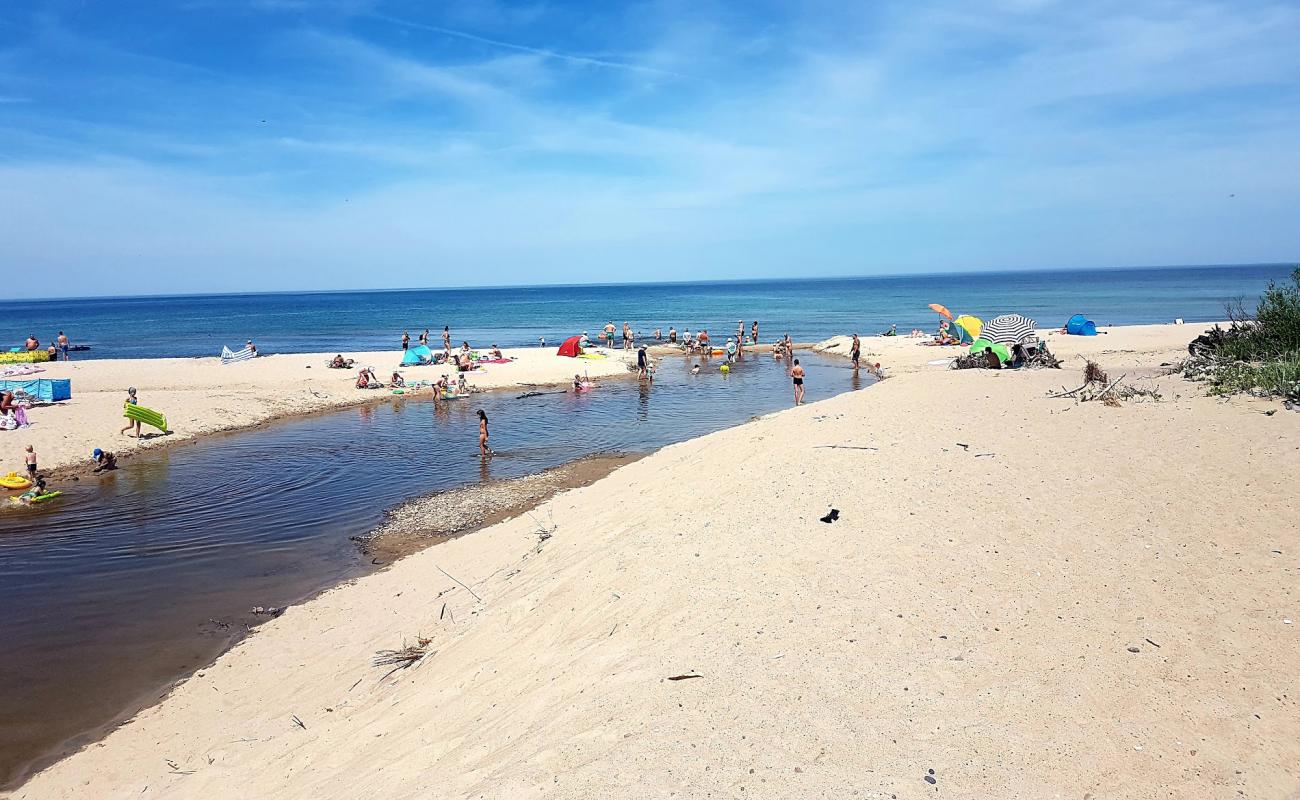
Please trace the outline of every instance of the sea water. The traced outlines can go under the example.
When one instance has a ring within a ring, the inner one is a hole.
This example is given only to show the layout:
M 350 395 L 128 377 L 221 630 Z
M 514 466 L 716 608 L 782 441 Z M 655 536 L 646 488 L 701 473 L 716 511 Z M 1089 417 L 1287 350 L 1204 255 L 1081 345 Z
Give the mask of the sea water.
M 970 313 L 985 319 L 1004 313 L 1019 313 L 1035 319 L 1041 327 L 1059 327 L 1071 315 L 1082 312 L 1101 325 L 1212 321 L 1225 319 L 1224 304 L 1243 296 L 1248 309 L 1269 281 L 1286 279 L 1292 267 L 1282 265 L 1016 272 L 663 284 L 604 285 L 592 283 L 561 286 L 469 289 L 289 293 L 49 300 L 0 301 L 0 343 L 20 344 L 30 333 L 46 344 L 63 329 L 75 342 L 93 347 L 74 358 L 213 357 L 226 345 L 236 349 L 252 338 L 263 353 L 342 352 L 399 348 L 403 330 L 414 339 L 427 328 L 436 347 L 447 325 L 455 345 L 535 346 L 543 337 L 550 346 L 585 330 L 595 335 L 607 322 L 625 323 L 646 337 L 655 329 L 708 329 L 718 342 L 736 329 L 737 320 L 759 321 L 762 341 L 772 341 L 787 333 L 796 341 L 818 341 L 841 333 L 875 334 L 890 327 L 934 329 L 938 319 L 927 304 L 940 302 L 956 313 Z

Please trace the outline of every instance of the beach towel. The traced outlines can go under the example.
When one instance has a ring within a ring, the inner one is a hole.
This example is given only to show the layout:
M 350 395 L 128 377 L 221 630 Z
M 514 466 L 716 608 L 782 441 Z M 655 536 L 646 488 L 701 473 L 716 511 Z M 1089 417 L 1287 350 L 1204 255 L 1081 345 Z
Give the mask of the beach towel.
M 0 369 L 0 377 L 10 377 L 30 375 L 40 373 L 45 371 L 43 367 L 29 366 L 11 366 Z
M 227 347 L 223 347 L 221 357 L 222 364 L 230 364 L 249 360 L 256 357 L 256 352 L 250 348 L 246 347 L 238 351 L 232 351 Z

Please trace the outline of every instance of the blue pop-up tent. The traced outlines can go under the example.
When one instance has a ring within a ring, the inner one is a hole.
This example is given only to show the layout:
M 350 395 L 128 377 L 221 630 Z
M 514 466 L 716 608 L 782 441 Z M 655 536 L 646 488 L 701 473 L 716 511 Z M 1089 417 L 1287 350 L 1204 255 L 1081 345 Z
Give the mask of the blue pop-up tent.
M 401 366 L 412 366 L 432 364 L 434 359 L 433 353 L 429 347 L 425 345 L 419 345 L 406 351 L 401 362 Z
M 63 401 L 71 399 L 71 379 L 32 379 L 30 380 L 0 380 L 0 391 L 11 391 L 20 397 L 23 393 L 41 403 L 49 403 Z
M 1082 314 L 1076 314 L 1067 321 L 1065 328 L 1068 335 L 1093 336 L 1097 335 L 1096 325 L 1093 321 L 1089 320 Z

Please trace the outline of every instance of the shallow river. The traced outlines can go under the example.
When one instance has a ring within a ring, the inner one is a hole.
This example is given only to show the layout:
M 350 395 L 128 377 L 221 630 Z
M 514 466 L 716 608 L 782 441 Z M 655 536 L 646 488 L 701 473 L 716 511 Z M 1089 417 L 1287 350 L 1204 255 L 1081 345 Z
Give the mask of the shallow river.
M 608 380 L 586 395 L 552 394 L 520 399 L 517 392 L 489 393 L 441 405 L 415 398 L 286 421 L 134 457 L 115 473 L 58 486 L 66 496 L 34 509 L 0 509 L 0 787 L 102 733 L 105 727 L 158 698 L 176 678 L 212 660 L 242 632 L 252 607 L 288 605 L 373 567 L 348 539 L 380 524 L 386 509 L 416 496 L 488 479 L 516 477 L 599 453 L 644 453 L 791 405 L 791 386 L 783 366 L 766 357 L 753 357 L 723 376 L 716 361 L 694 378 L 685 359 L 664 358 L 653 387 L 633 380 Z M 857 388 L 869 381 L 848 369 L 847 361 L 803 353 L 809 402 Z M 489 414 L 496 457 L 485 462 L 478 457 L 476 411 L 481 407 Z

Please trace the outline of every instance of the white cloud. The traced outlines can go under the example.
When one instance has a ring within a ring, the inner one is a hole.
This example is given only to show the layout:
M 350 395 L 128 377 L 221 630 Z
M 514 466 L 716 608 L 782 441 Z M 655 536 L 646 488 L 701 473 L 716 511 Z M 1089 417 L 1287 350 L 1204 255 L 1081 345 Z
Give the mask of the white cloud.
M 1300 241 L 1291 218 L 1300 204 L 1297 106 L 1249 101 L 1250 92 L 1300 93 L 1296 11 L 1284 5 L 1227 6 L 1190 0 L 1096 10 L 1067 4 L 995 2 L 974 10 L 919 6 L 859 18 L 862 12 L 757 31 L 706 18 L 647 25 L 656 39 L 625 43 L 659 70 L 705 75 L 701 80 L 648 82 L 639 71 L 589 68 L 543 48 L 457 60 L 335 33 L 311 32 L 288 40 L 294 56 L 329 65 L 331 80 L 294 99 L 317 111 L 310 125 L 257 138 L 214 137 L 189 144 L 217 149 L 193 163 L 167 167 L 141 156 L 131 159 L 69 158 L 0 163 L 0 242 L 0 263 L 28 264 L 98 280 L 94 265 L 137 263 L 184 270 L 195 288 L 227 288 L 253 280 L 265 288 L 300 288 L 308 265 L 313 287 L 539 281 L 547 270 L 609 267 L 667 278 L 1020 266 L 1258 261 L 1295 257 Z M 260 167 L 214 179 L 203 165 L 229 152 L 256 153 Z M 137 152 L 163 152 L 144 135 L 130 145 Z

